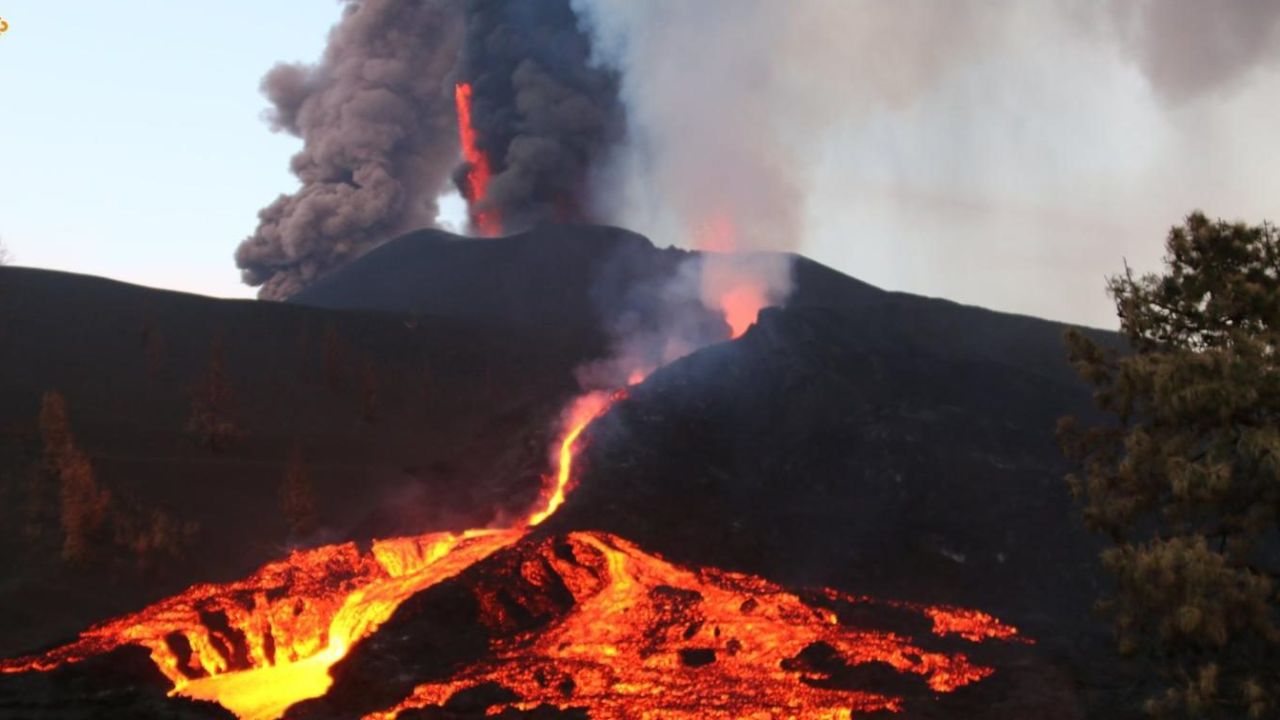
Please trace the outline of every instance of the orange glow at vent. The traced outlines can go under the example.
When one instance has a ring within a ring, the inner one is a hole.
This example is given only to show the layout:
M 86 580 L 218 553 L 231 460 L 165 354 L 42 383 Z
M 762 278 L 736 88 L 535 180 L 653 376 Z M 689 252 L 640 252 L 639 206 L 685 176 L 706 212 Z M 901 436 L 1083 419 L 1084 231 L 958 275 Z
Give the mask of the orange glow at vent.
M 732 256 L 738 249 L 737 231 L 731 218 L 725 213 L 714 213 L 696 230 L 695 247 L 708 253 L 702 269 L 702 301 L 706 307 L 720 310 L 730 330 L 730 337 L 737 340 L 757 321 L 759 311 L 769 305 L 767 280 L 754 271 L 750 264 Z

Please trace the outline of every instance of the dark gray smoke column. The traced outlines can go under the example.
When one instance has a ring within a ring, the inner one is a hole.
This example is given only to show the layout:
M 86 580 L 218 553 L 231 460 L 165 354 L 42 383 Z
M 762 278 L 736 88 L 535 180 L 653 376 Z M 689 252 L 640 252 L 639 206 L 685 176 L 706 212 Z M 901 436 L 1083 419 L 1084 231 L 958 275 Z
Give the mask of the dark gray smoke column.
M 494 174 L 480 211 L 496 211 L 506 232 L 520 231 L 535 223 L 602 220 L 591 213 L 587 189 L 593 171 L 623 133 L 623 117 L 616 72 L 590 63 L 593 48 L 568 0 L 474 0 L 467 5 L 466 36 L 460 78 L 472 84 L 474 121 L 480 147 L 488 158 Z M 464 167 L 455 176 L 456 182 L 466 174 Z
M 504 231 L 518 231 L 538 222 L 600 220 L 590 213 L 587 190 L 592 172 L 623 132 L 616 72 L 591 65 L 591 46 L 567 0 L 344 0 L 347 6 L 319 65 L 278 65 L 264 78 L 263 89 L 274 106 L 269 114 L 273 127 L 301 137 L 306 142 L 291 164 L 303 187 L 291 195 L 283 195 L 259 213 L 259 226 L 235 254 L 246 284 L 261 285 L 260 297 L 280 300 L 398 233 L 436 223 L 436 199 L 453 174 L 456 183 L 468 170 L 460 165 L 453 87 L 458 80 L 473 84 L 473 123 L 494 175 L 481 209 L 499 215 Z
M 292 195 L 282 195 L 260 212 L 258 229 L 237 248 L 236 259 L 246 283 L 261 286 L 260 297 L 280 300 L 398 232 L 434 223 L 437 199 L 458 159 L 452 84 L 465 32 L 462 0 L 347 0 L 341 22 L 332 31 L 322 60 L 315 66 L 279 64 L 263 79 L 263 89 L 274 107 L 268 115 L 274 128 L 300 136 L 306 143 L 290 164 L 303 186 Z

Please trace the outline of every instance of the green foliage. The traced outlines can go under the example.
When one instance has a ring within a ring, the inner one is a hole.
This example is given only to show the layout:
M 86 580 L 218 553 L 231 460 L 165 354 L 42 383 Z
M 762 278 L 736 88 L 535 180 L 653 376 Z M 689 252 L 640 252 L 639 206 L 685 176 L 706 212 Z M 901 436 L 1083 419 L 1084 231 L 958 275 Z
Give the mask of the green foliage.
M 1197 212 L 1168 234 L 1164 274 L 1137 277 L 1129 270 L 1108 282 L 1131 353 L 1120 355 L 1106 351 L 1079 331 L 1069 331 L 1066 341 L 1073 366 L 1094 387 L 1096 404 L 1114 420 L 1108 425 L 1085 428 L 1074 418 L 1063 419 L 1058 430 L 1066 453 L 1081 464 L 1082 472 L 1067 479 L 1089 526 L 1114 540 L 1102 560 L 1116 580 L 1115 593 L 1101 604 L 1114 619 L 1121 652 L 1146 656 L 1161 668 L 1168 690 L 1146 704 L 1152 714 L 1196 717 L 1280 717 L 1280 475 L 1280 237 L 1272 225 L 1250 226 L 1211 221 Z

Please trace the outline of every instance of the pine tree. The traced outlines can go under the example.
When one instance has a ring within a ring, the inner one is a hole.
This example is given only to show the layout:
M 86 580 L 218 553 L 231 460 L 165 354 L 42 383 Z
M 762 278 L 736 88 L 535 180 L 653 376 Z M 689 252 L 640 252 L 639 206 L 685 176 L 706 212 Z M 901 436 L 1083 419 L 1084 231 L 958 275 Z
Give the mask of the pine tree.
M 45 471 L 51 474 L 56 472 L 71 443 L 71 436 L 64 397 L 59 391 L 45 391 L 42 397 L 38 421 L 39 428 L 44 447 Z
M 40 431 L 44 444 L 46 474 L 57 479 L 59 486 L 59 516 L 63 539 L 61 554 L 64 560 L 78 565 L 87 562 L 93 554 L 93 543 L 106 518 L 110 500 L 109 494 L 98 486 L 92 465 L 87 455 L 76 446 L 70 427 L 64 397 L 56 391 L 48 391 L 43 395 L 39 420 Z
M 1082 474 L 1067 478 L 1091 528 L 1106 533 L 1115 544 L 1103 553 L 1103 563 L 1116 579 L 1115 592 L 1101 604 L 1113 616 L 1122 653 L 1145 656 L 1160 669 L 1167 689 L 1146 703 L 1150 713 L 1200 718 L 1280 716 L 1280 556 L 1280 289 L 1280 240 L 1275 227 L 1212 222 L 1198 212 L 1168 234 L 1164 274 L 1137 277 L 1128 269 L 1108 282 L 1131 353 L 1108 352 L 1079 331 L 1068 332 L 1069 357 L 1082 376 L 1093 385 L 1098 406 L 1113 418 L 1109 424 L 1086 429 L 1069 417 L 1060 422 L 1060 436 L 1068 455 L 1082 464 Z
M 63 532 L 62 558 L 72 564 L 83 564 L 93 556 L 93 543 L 106 518 L 110 497 L 106 491 L 98 487 L 92 467 L 87 455 L 74 447 L 64 460 L 60 470 L 61 482 L 61 524 Z
M 281 482 L 280 495 L 282 512 L 291 538 L 301 538 L 310 535 L 319 525 L 313 488 L 300 445 L 295 444 Z
M 221 342 L 216 340 L 211 344 L 210 363 L 205 373 L 192 388 L 190 412 L 186 430 L 203 445 L 216 453 L 232 445 L 241 435 L 240 427 L 232 419 L 234 397 L 227 374 L 225 356 Z

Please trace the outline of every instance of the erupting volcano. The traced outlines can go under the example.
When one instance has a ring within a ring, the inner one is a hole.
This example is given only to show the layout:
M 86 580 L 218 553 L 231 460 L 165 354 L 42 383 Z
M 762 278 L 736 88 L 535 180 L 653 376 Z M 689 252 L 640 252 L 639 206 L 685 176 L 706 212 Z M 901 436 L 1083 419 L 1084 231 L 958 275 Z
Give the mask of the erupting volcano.
M 470 84 L 460 82 L 455 85 L 455 99 L 460 143 L 466 167 L 466 173 L 463 194 L 468 204 L 471 222 L 475 230 L 482 236 L 491 237 L 499 235 L 501 231 L 501 219 L 496 211 L 482 209 L 492 174 L 489 159 L 480 148 L 472 117 L 472 88 Z
M 420 684 L 394 708 L 367 711 L 368 718 L 394 718 L 402 710 L 443 704 L 457 693 L 498 684 L 507 693 L 493 705 L 521 710 L 541 705 L 582 708 L 599 718 L 654 717 L 844 717 L 850 711 L 900 711 L 902 701 L 889 692 L 844 689 L 827 682 L 844 668 L 876 663 L 922 679 L 932 692 L 945 693 L 987 677 L 994 671 L 961 653 L 930 651 L 898 633 L 860 628 L 841 619 L 843 610 L 869 602 L 830 590 L 803 597 L 755 576 L 674 565 L 608 533 L 576 532 L 563 536 L 529 535 L 562 504 L 574 481 L 573 462 L 587 426 L 627 393 L 581 395 L 566 411 L 553 474 L 547 476 L 536 508 L 506 528 L 437 533 L 375 541 L 367 552 L 351 542 L 295 552 L 236 583 L 199 585 L 140 611 L 90 628 L 74 642 L 41 655 L 0 662 L 0 673 L 47 671 L 128 645 L 146 646 L 157 667 L 173 683 L 172 694 L 218 702 L 244 720 L 272 720 L 299 701 L 324 695 L 332 685 L 331 668 L 392 617 L 407 598 L 445 582 L 464 582 L 482 610 L 477 621 L 491 637 L 489 655 L 459 667 L 448 680 Z M 933 621 L 934 635 L 957 635 L 971 642 L 1018 639 L 1018 631 L 981 612 L 947 608 L 917 608 Z M 527 627 L 530 616 L 549 619 L 545 627 Z

